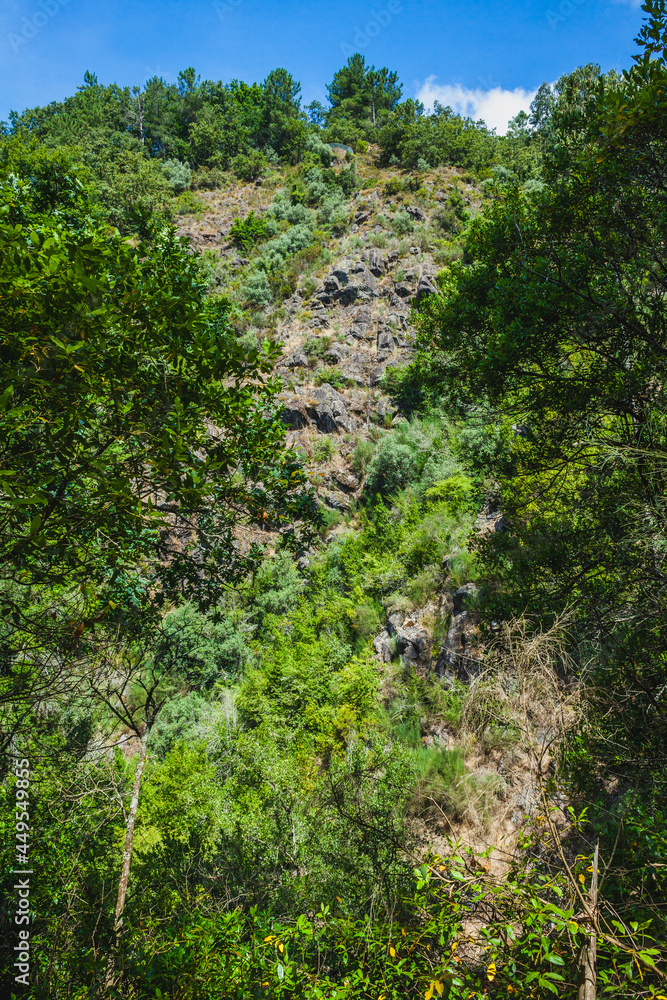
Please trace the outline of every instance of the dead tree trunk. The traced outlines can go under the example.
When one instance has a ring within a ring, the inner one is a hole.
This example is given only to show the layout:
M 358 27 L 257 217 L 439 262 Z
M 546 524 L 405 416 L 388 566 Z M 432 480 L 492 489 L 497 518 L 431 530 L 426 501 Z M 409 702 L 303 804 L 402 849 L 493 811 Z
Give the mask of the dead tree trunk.
M 578 1000 L 596 1000 L 596 974 L 597 940 L 594 922 L 590 928 L 590 932 L 581 949 L 579 960 L 578 995 Z M 594 851 L 592 879 L 589 897 L 589 905 L 592 918 L 595 918 L 597 911 L 598 875 L 599 841 Z
M 115 913 L 114 934 L 115 939 L 109 958 L 107 970 L 106 983 L 107 989 L 113 984 L 115 960 L 115 955 L 119 945 L 120 934 L 122 926 L 122 918 L 128 886 L 133 846 L 133 839 L 139 800 L 142 777 L 147 755 L 147 743 L 150 730 L 148 726 L 140 740 L 140 747 L 139 758 L 135 775 L 132 796 L 127 821 L 123 860 Z

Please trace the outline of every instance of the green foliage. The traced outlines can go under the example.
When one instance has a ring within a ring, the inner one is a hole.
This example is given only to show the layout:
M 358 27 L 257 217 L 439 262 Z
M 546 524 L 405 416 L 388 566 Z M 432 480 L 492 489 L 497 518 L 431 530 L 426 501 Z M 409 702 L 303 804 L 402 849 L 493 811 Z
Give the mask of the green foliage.
M 313 449 L 313 458 L 319 462 L 325 462 L 330 460 L 335 453 L 335 445 L 330 436 L 325 436 L 316 442 Z
M 231 227 L 229 235 L 235 246 L 246 252 L 250 252 L 256 244 L 263 242 L 270 237 L 270 227 L 264 219 L 260 219 L 256 217 L 253 210 L 244 220 L 236 219 Z
M 262 176 L 268 169 L 269 165 L 266 156 L 259 150 L 254 150 L 247 154 L 240 154 L 233 159 L 232 168 L 236 176 L 241 180 L 248 182 L 254 181 Z
M 155 662 L 167 670 L 173 678 L 202 690 L 210 688 L 217 682 L 228 683 L 241 674 L 250 657 L 250 653 L 246 637 L 231 620 L 216 613 L 201 614 L 188 604 L 166 614 L 161 624 L 159 636 L 152 655 Z
M 347 379 L 339 367 L 331 365 L 326 365 L 317 371 L 314 382 L 318 385 L 323 385 L 327 384 L 336 389 L 340 389 L 345 387 L 347 383 Z
M 192 172 L 188 164 L 175 160 L 166 160 L 162 165 L 162 171 L 175 193 L 180 193 L 190 186 Z
M 414 223 L 411 216 L 406 211 L 401 209 L 394 214 L 391 221 L 392 229 L 397 236 L 405 236 L 414 231 Z

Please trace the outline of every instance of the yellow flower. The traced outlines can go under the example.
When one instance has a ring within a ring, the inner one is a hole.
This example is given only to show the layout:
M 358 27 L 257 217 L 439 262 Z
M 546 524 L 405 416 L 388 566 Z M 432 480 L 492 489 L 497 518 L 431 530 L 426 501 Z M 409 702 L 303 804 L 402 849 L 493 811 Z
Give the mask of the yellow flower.
M 496 966 L 495 962 L 491 962 L 487 969 L 487 978 L 491 983 L 495 979 L 496 973 Z

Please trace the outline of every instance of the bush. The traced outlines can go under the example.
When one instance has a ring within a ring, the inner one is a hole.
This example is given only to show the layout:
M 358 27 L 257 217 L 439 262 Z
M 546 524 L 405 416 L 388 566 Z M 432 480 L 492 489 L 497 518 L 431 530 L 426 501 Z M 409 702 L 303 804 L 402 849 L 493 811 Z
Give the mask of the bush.
M 323 462 L 330 460 L 333 456 L 335 452 L 335 445 L 330 436 L 325 436 L 315 443 L 313 450 L 313 456 L 316 461 Z
M 352 460 L 352 467 L 357 476 L 363 476 L 367 467 L 370 462 L 375 451 L 375 446 L 372 441 L 365 440 L 359 442 L 355 449 Z
M 333 161 L 334 155 L 329 145 L 324 142 L 316 133 L 310 133 L 306 139 L 305 148 L 306 154 L 311 154 L 312 157 L 320 162 L 320 164 L 326 168 L 330 167 Z
M 390 435 L 382 442 L 369 465 L 366 478 L 365 491 L 369 497 L 374 497 L 377 493 L 384 497 L 390 497 L 407 486 L 416 479 L 419 469 L 419 463 L 413 448 L 399 442 L 394 435 Z
M 327 384 L 336 389 L 344 388 L 347 384 L 347 380 L 340 368 L 333 366 L 325 366 L 318 371 L 315 377 L 315 384 L 320 385 Z
M 176 210 L 179 215 L 198 214 L 204 212 L 206 208 L 206 204 L 199 198 L 189 190 L 184 190 L 178 197 L 176 203 Z
M 248 155 L 240 154 L 232 161 L 232 168 L 236 176 L 241 180 L 248 182 L 254 181 L 263 175 L 269 169 L 269 164 L 265 155 L 260 150 L 252 150 Z
M 240 299 L 246 304 L 256 309 L 260 309 L 268 305 L 272 302 L 273 298 L 271 287 L 266 273 L 262 270 L 254 270 L 247 273 L 244 283 L 239 290 Z
M 390 197 L 400 194 L 404 189 L 404 185 L 402 181 L 399 177 L 392 177 L 386 181 L 383 188 L 384 194 L 386 197 Z
M 230 237 L 235 246 L 247 253 L 258 243 L 263 242 L 268 239 L 271 234 L 269 227 L 266 221 L 256 217 L 254 211 L 251 211 L 245 220 L 237 219 L 234 222 L 230 230 Z
M 211 190 L 224 187 L 229 183 L 229 176 L 221 168 L 217 167 L 210 168 L 202 165 L 198 167 L 191 177 L 190 186 L 194 190 L 203 189 Z
M 161 166 L 162 171 L 170 185 L 177 194 L 189 187 L 192 173 L 189 164 L 176 160 L 166 160 Z
M 163 622 L 158 643 L 154 652 L 154 662 L 169 671 L 170 677 L 180 679 L 203 690 L 211 687 L 216 681 L 236 678 L 242 671 L 249 659 L 249 650 L 245 636 L 230 619 L 223 617 L 218 620 L 211 614 L 201 614 L 188 604 L 167 614 Z
M 405 236 L 414 231 L 414 223 L 410 215 L 404 210 L 399 210 L 394 215 L 391 223 L 395 234 L 398 236 Z
M 474 489 L 473 481 L 467 476 L 463 474 L 457 474 L 437 483 L 425 491 L 425 499 L 437 501 L 442 501 L 448 513 L 455 515 L 463 511 L 471 510 L 471 501 Z

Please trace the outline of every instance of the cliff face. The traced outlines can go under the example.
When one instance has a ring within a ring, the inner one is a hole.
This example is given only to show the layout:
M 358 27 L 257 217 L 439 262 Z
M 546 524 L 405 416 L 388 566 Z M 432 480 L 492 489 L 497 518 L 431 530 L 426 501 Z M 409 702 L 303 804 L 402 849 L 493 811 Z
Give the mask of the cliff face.
M 371 454 L 405 417 L 385 388 L 384 376 L 389 368 L 408 364 L 414 354 L 417 310 L 427 296 L 439 294 L 436 275 L 445 263 L 462 252 L 455 239 L 463 221 L 478 210 L 483 196 L 453 169 L 443 169 L 421 178 L 418 191 L 407 191 L 395 171 L 378 171 L 370 157 L 359 165 L 359 189 L 346 200 L 336 228 L 314 234 L 318 252 L 285 262 L 283 274 L 291 283 L 289 293 L 236 315 L 237 335 L 249 344 L 269 334 L 281 343 L 283 352 L 275 369 L 284 386 L 280 397 L 288 442 L 300 453 L 328 520 L 322 551 L 339 536 L 358 530 L 357 512 L 364 495 L 366 464 L 358 456 Z M 385 615 L 368 634 L 380 677 L 381 700 L 387 711 L 402 713 L 415 677 L 439 685 L 464 707 L 455 717 L 425 710 L 418 723 L 422 747 L 459 751 L 466 764 L 459 791 L 464 807 L 436 814 L 425 799 L 414 804 L 415 831 L 426 846 L 459 831 L 478 847 L 493 843 L 504 850 L 513 846 L 518 832 L 539 805 L 535 774 L 545 761 L 535 751 L 538 728 L 544 744 L 549 720 L 528 720 L 514 692 L 517 671 L 510 665 L 504 681 L 487 678 L 485 656 L 488 640 L 481 639 L 478 612 L 479 584 L 461 574 L 456 550 L 441 559 L 431 591 L 399 608 L 385 601 Z M 217 290 L 241 306 L 262 246 L 243 251 L 234 246 L 230 233 L 234 221 L 254 213 L 259 220 L 274 219 L 275 207 L 295 184 L 289 168 L 259 184 L 238 184 L 219 191 L 201 192 L 199 215 L 180 218 L 179 229 L 208 260 Z M 489 500 L 466 529 L 476 534 L 508 530 L 502 515 Z M 314 550 L 299 553 L 298 568 L 304 574 L 321 554 Z M 278 536 L 250 529 L 246 539 L 271 544 Z M 292 224 L 282 223 L 282 232 L 289 234 L 303 224 L 303 211 Z M 506 701 L 490 715 L 481 705 Z

